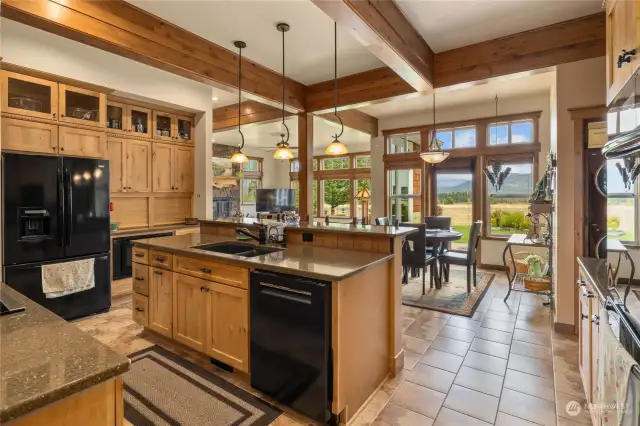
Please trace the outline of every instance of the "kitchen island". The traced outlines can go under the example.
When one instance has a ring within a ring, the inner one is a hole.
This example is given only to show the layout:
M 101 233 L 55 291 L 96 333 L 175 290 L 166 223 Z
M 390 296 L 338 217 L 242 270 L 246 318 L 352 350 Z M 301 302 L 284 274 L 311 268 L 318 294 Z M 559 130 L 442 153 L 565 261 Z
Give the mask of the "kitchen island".
M 9 299 L 25 310 L 0 316 L 0 424 L 13 426 L 42 425 L 52 426 L 75 425 L 109 426 L 123 424 L 123 409 L 122 374 L 129 370 L 130 363 L 129 359 L 116 353 L 89 335 L 4 284 L 0 284 L 0 293 L 3 299 Z
M 382 383 L 402 369 L 404 361 L 401 336 L 402 318 L 401 305 L 401 248 L 404 237 L 415 229 L 374 226 L 330 225 L 303 224 L 285 228 L 287 246 L 236 241 L 236 227 L 246 227 L 255 232 L 256 224 L 245 219 L 229 219 L 222 221 L 201 221 L 201 233 L 134 241 L 133 253 L 134 267 L 134 319 L 150 330 L 201 352 L 241 373 L 252 377 L 251 350 L 260 336 L 252 335 L 250 309 L 257 298 L 255 279 L 260 274 L 274 274 L 283 279 L 320 280 L 329 287 L 330 357 L 327 362 L 330 373 L 331 399 L 328 404 L 330 412 L 342 422 L 347 422 L 355 416 Z M 282 286 L 259 282 L 272 292 L 282 291 Z M 292 330 L 299 324 L 291 323 Z

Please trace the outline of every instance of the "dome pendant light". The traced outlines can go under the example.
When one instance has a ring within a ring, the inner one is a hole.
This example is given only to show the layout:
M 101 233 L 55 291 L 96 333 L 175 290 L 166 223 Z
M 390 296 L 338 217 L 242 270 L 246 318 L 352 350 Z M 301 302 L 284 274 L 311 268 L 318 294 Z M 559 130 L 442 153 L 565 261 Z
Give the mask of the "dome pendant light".
M 281 141 L 276 144 L 277 148 L 273 155 L 274 159 L 281 160 L 289 160 L 294 158 L 294 154 L 290 148 L 288 143 L 290 135 L 289 130 L 285 122 L 285 32 L 289 32 L 290 26 L 285 23 L 278 23 L 276 27 L 282 34 L 282 128 Z
M 247 162 L 248 160 L 247 156 L 241 151 L 244 146 L 244 138 L 243 134 L 241 130 L 241 73 L 242 51 L 243 48 L 246 48 L 246 43 L 242 41 L 235 41 L 233 45 L 239 49 L 238 68 L 238 131 L 240 135 L 241 139 L 241 143 L 239 147 L 237 152 L 232 155 L 231 160 L 234 163 L 238 163 L 238 164 Z
M 438 140 L 436 137 L 436 118 L 435 91 L 433 94 L 433 128 L 429 145 L 427 151 L 422 152 L 418 155 L 426 162 L 431 164 L 435 164 L 440 163 L 446 159 L 450 153 L 442 151 L 443 142 Z
M 334 140 L 325 150 L 325 154 L 330 155 L 343 155 L 348 153 L 348 149 L 344 143 L 340 142 L 338 138 L 343 135 L 344 129 L 343 122 L 337 113 L 338 101 L 338 91 L 337 68 L 337 23 L 334 21 L 334 115 L 338 118 L 341 128 L 340 133 L 333 136 Z

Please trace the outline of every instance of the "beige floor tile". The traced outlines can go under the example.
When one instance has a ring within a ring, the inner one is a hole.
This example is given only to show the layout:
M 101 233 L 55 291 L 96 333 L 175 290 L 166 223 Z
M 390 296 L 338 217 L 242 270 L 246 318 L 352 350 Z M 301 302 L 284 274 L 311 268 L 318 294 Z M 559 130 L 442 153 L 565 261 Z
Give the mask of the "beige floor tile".
M 445 394 L 416 384 L 408 381 L 404 381 L 393 396 L 391 402 L 410 410 L 416 412 L 433 419 L 437 416 L 439 410 L 443 403 L 446 396 Z
M 566 362 L 565 358 L 556 356 L 554 358 L 554 377 L 556 390 L 580 398 L 584 398 L 585 393 L 578 366 Z
M 442 318 L 447 320 L 453 316 L 450 314 L 445 313 L 436 311 L 427 310 L 423 310 L 422 314 L 420 314 L 424 317 L 438 318 Z
M 454 383 L 461 386 L 494 396 L 499 397 L 502 389 L 503 377 L 472 368 L 462 366 L 455 378 Z
M 482 327 L 497 330 L 508 332 L 513 332 L 515 323 L 489 318 L 485 318 L 482 323 Z
M 417 353 L 423 354 L 429 346 L 431 340 L 426 340 L 411 336 L 405 334 L 403 337 L 403 348 L 406 350 L 410 350 Z
M 557 426 L 582 426 L 585 424 L 577 422 L 561 417 L 558 417 L 557 420 Z
M 578 366 L 578 349 L 579 343 L 577 340 L 577 335 L 575 339 L 571 338 L 567 338 L 562 335 L 555 333 L 552 336 L 552 347 L 554 356 L 559 356 L 564 358 L 567 362 L 572 361 Z
M 429 426 L 433 424 L 434 420 L 428 417 L 400 406 L 393 403 L 388 403 L 373 423 L 374 426 Z
M 456 327 L 444 326 L 439 332 L 438 336 L 446 337 L 466 342 L 471 343 L 474 337 L 474 331 L 460 328 Z
M 487 340 L 505 344 L 510 344 L 512 340 L 512 333 L 505 332 L 497 330 L 480 327 L 476 332 L 475 337 Z
M 515 326 L 516 329 L 520 329 L 550 335 L 551 331 L 550 326 L 551 322 L 550 318 L 546 318 L 542 320 L 520 320 L 516 321 Z
M 400 385 L 406 378 L 409 375 L 410 371 L 405 368 L 402 369 L 395 377 L 391 378 L 390 378 L 384 383 L 383 387 L 394 390 L 398 388 Z
M 437 391 L 444 393 L 448 392 L 457 374 L 438 368 L 429 365 L 418 363 L 409 374 L 406 380 Z
M 470 319 L 476 321 L 482 321 L 483 318 L 485 314 L 485 311 L 477 309 L 476 311 Z
M 408 317 L 417 318 L 424 310 L 420 308 L 402 305 L 402 310 L 403 316 Z
M 404 334 L 408 328 L 415 320 L 415 318 L 414 318 L 403 316 L 402 330 Z
M 484 421 L 492 424 L 495 420 L 499 403 L 499 399 L 495 397 L 479 392 L 459 386 L 454 384 L 445 399 L 444 406 L 456 411 Z
M 509 359 L 509 354 L 510 346 L 505 344 L 477 338 L 475 338 L 470 347 L 470 350 L 497 357 L 505 359 Z
M 543 303 L 547 301 L 547 297 L 534 294 L 523 294 L 520 300 L 520 304 L 523 305 L 527 305 L 543 307 Z
M 526 420 L 503 413 L 502 412 L 498 412 L 495 424 L 495 426 L 536 426 L 539 424 L 530 422 Z
M 425 364 L 448 371 L 455 373 L 458 371 L 465 357 L 463 357 L 429 348 L 419 360 L 420 363 Z
M 532 312 L 526 311 L 518 312 L 517 321 L 541 322 L 545 320 L 549 320 L 551 316 L 550 316 L 549 312 L 545 311 L 538 311 Z
M 506 304 L 501 304 L 492 302 L 487 311 L 493 311 L 512 314 L 516 314 L 518 312 L 518 308 L 519 307 Z
M 480 326 L 480 322 L 476 321 L 466 318 L 458 317 L 454 316 L 448 320 L 447 325 L 451 326 L 475 331 Z
M 553 368 L 552 363 L 533 358 L 511 353 L 508 364 L 508 368 L 522 372 L 546 378 L 553 379 Z
M 271 426 L 305 426 L 305 423 L 302 423 L 298 421 L 292 417 L 286 414 L 282 414 L 276 418 L 270 425 Z
M 488 426 L 492 423 L 487 423 L 473 417 L 471 417 L 453 410 L 443 407 L 437 417 L 434 426 Z
M 584 397 L 578 398 L 577 397 L 560 392 L 556 392 L 556 408 L 557 416 L 567 419 L 580 424 L 592 425 L 590 413 L 586 408 L 585 410 L 586 401 Z M 578 403 L 581 408 L 580 412 L 576 415 L 572 415 L 567 412 L 567 407 L 570 403 L 572 404 Z
M 489 318 L 497 320 L 511 322 L 515 323 L 517 318 L 516 314 L 505 313 L 496 311 L 487 311 L 484 316 L 484 319 Z
M 513 335 L 513 339 L 543 346 L 551 347 L 551 340 L 550 335 L 546 334 L 540 333 L 519 329 L 515 329 Z
M 551 348 L 546 347 L 525 342 L 513 340 L 511 346 L 511 353 L 530 357 L 544 360 L 548 361 L 552 357 L 552 353 Z
M 464 356 L 468 350 L 470 345 L 469 343 L 459 340 L 439 336 L 433 341 L 429 347 L 441 351 L 450 353 L 461 356 Z
M 404 369 L 411 370 L 412 370 L 423 354 L 415 352 L 409 350 L 405 350 L 404 367 Z
M 508 369 L 505 376 L 504 383 L 504 387 L 551 401 L 555 401 L 554 380 L 532 375 L 514 370 L 510 370 Z
M 504 376 L 507 366 L 507 360 L 500 358 L 476 352 L 469 351 L 464 360 L 463 365 L 497 375 Z
M 555 404 L 550 401 L 532 396 L 505 388 L 502 393 L 500 401 L 499 411 L 523 419 L 545 426 L 556 426 Z
M 428 326 L 423 320 L 422 322 L 419 316 L 404 332 L 404 334 L 414 337 L 422 339 L 431 341 L 439 334 L 440 328 Z

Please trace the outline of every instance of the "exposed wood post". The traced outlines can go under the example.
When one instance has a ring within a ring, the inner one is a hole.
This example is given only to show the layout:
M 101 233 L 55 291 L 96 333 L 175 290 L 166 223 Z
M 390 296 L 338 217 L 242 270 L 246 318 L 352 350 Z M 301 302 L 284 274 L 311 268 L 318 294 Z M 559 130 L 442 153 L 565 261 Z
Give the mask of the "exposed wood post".
M 298 159 L 300 166 L 298 175 L 299 187 L 299 213 L 301 218 L 305 218 L 308 214 L 311 220 L 315 213 L 313 210 L 313 120 L 313 114 L 299 114 L 297 118 L 298 132 Z

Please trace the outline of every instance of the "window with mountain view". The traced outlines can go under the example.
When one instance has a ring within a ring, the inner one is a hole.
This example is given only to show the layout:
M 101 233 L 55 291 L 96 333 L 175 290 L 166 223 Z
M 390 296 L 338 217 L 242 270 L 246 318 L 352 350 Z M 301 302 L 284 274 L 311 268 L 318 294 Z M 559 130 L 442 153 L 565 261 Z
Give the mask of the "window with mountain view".
M 511 167 L 511 171 L 508 177 L 506 178 L 502 187 L 498 192 L 487 179 L 488 207 L 490 220 L 489 223 L 489 234 L 495 236 L 508 236 L 515 233 L 527 233 L 530 226 L 530 221 L 526 216 L 529 210 L 529 199 L 532 193 L 534 184 L 533 163 L 507 163 L 503 165 L 503 168 Z
M 606 167 L 606 172 L 607 179 L 606 183 L 607 193 L 607 234 L 609 238 L 616 239 L 626 243 L 635 243 L 640 242 L 639 230 L 637 224 L 640 223 L 640 216 L 638 202 L 640 198 L 640 184 L 637 182 L 629 188 L 625 187 L 620 172 L 615 164 L 621 160 L 607 160 Z
M 437 202 L 437 215 L 442 216 L 451 217 L 451 224 L 454 230 L 462 233 L 464 237 L 452 244 L 452 249 L 462 250 L 466 250 L 467 246 L 470 228 L 473 221 L 473 201 L 472 197 L 473 183 L 473 176 L 471 172 L 460 172 L 454 173 L 446 171 L 438 171 L 436 175 Z

